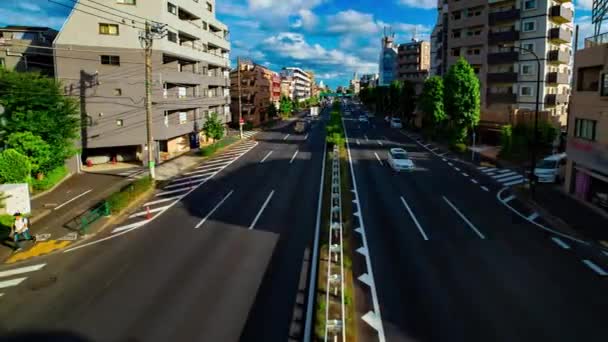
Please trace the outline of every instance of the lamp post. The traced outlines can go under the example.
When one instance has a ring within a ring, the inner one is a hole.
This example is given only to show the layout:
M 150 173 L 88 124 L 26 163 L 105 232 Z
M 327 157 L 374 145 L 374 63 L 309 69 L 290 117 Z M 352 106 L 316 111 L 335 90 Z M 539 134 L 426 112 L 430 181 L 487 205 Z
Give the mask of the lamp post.
M 512 49 L 516 49 L 530 53 L 533 55 L 537 63 L 537 71 L 536 102 L 535 109 L 534 124 L 533 141 L 531 145 L 531 162 L 529 178 L 530 190 L 531 195 L 534 199 L 536 181 L 536 177 L 534 173 L 536 162 L 536 150 L 538 139 L 538 118 L 540 102 L 540 94 L 541 72 L 541 64 L 540 59 L 536 53 L 533 50 L 521 47 L 515 46 L 511 46 Z M 500 47 L 505 47 L 504 45 L 500 45 Z

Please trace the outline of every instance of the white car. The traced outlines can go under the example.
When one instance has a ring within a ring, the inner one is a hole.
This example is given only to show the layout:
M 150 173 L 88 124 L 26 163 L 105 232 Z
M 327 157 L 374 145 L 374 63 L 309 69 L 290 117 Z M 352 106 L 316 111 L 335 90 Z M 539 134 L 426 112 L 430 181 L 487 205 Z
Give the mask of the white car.
M 404 149 L 400 148 L 391 148 L 389 152 L 388 159 L 388 163 L 391 168 L 395 171 L 399 172 L 400 171 L 414 171 L 414 164 L 411 159 L 409 159 L 408 154 Z
M 564 178 L 565 173 L 566 157 L 565 152 L 560 154 L 556 154 L 545 158 L 538 162 L 534 170 L 534 173 L 537 177 L 539 183 L 557 183 Z
M 400 118 L 392 118 L 390 123 L 390 127 L 392 128 L 396 128 L 401 129 L 402 127 L 402 123 Z
M 360 115 L 359 118 L 359 122 L 363 122 L 367 123 L 368 121 L 368 120 L 367 116 L 363 115 Z

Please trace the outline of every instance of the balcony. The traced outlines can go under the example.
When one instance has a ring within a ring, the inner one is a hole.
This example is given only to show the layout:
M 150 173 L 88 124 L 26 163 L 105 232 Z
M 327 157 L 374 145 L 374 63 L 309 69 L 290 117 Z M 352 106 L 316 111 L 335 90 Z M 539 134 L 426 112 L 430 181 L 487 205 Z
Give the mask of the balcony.
M 546 82 L 550 84 L 567 84 L 569 81 L 569 77 L 567 73 L 559 72 L 549 72 L 548 74 L 547 72 Z
M 556 27 L 549 30 L 549 39 L 551 42 L 560 44 L 565 43 L 570 43 L 572 39 L 572 33 L 569 31 L 565 29 L 560 27 Z
M 491 25 L 495 25 L 499 23 L 509 22 L 510 21 L 514 21 L 520 19 L 520 10 L 518 9 L 512 9 L 506 11 L 491 13 L 489 15 L 489 24 Z
M 568 95 L 564 94 L 547 94 L 545 97 L 545 104 L 548 106 L 554 106 L 558 105 L 565 104 L 568 102 Z
M 487 76 L 487 82 L 490 83 L 513 83 L 518 81 L 518 74 L 514 72 L 501 72 L 499 73 L 488 73 Z
M 512 63 L 518 61 L 518 52 L 514 51 L 509 51 L 511 52 L 504 52 L 492 53 L 488 54 L 487 58 L 488 64 L 505 64 Z
M 515 94 L 511 93 L 491 93 L 487 92 L 486 102 L 490 104 L 494 103 L 505 104 L 512 104 L 516 103 L 517 99 Z
M 519 40 L 519 31 L 513 30 L 509 30 L 511 31 L 497 32 L 490 32 L 488 36 L 488 43 L 491 45 L 496 45 L 507 42 L 512 42 L 518 40 Z
M 552 64 L 568 64 L 570 59 L 570 56 L 568 52 L 560 50 L 552 50 L 548 52 L 547 56 L 547 60 Z
M 564 23 L 572 22 L 573 15 L 573 11 L 570 9 L 560 5 L 557 5 L 550 8 L 549 15 L 550 18 L 553 22 L 561 24 Z

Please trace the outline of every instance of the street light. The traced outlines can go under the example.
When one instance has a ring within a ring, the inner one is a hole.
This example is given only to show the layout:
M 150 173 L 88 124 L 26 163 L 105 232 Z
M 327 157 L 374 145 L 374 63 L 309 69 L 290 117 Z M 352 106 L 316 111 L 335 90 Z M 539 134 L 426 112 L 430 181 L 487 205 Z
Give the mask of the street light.
M 514 46 L 510 46 L 510 48 L 519 50 L 524 51 L 533 55 L 536 60 L 537 64 L 537 76 L 536 97 L 536 101 L 534 121 L 534 127 L 533 142 L 531 148 L 531 168 L 529 176 L 530 188 L 531 196 L 534 197 L 535 189 L 535 183 L 536 177 L 534 173 L 536 162 L 536 148 L 538 140 L 538 119 L 540 100 L 541 67 L 540 59 L 536 53 L 533 50 L 522 47 Z M 498 46 L 502 48 L 504 47 L 508 47 L 502 44 Z

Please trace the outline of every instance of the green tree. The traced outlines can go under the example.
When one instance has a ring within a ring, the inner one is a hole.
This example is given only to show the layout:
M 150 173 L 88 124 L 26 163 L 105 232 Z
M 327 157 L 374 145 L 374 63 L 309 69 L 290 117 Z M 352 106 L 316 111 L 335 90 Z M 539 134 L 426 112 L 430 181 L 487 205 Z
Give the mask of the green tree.
M 49 163 L 51 159 L 51 147 L 40 137 L 35 135 L 30 132 L 17 132 L 9 135 L 6 140 L 5 143 L 6 148 L 14 149 L 15 150 L 28 158 L 31 164 L 31 171 L 34 176 L 39 172 L 44 173 L 51 171 Z
M 224 125 L 218 117 L 217 113 L 211 113 L 210 117 L 206 121 L 203 126 L 202 129 L 206 137 L 213 139 L 215 141 L 222 139 L 224 135 Z
M 416 94 L 414 85 L 409 81 L 403 81 L 401 84 L 401 90 L 400 95 L 397 101 L 399 110 L 398 112 L 402 114 L 407 121 L 411 123 L 414 117 L 414 112 L 416 108 Z
M 420 107 L 425 116 L 423 120 L 425 126 L 439 127 L 444 123 L 447 118 L 444 109 L 444 102 L 443 104 L 444 92 L 443 79 L 439 76 L 434 76 L 429 78 L 425 81 L 422 93 L 420 97 Z
M 288 117 L 291 115 L 293 108 L 291 100 L 287 97 L 286 96 L 282 96 L 280 100 L 279 110 L 282 117 Z
M 465 59 L 460 57 L 455 64 L 450 67 L 444 79 L 444 107 L 447 114 L 454 129 L 454 142 L 463 142 L 467 134 L 467 130 L 474 127 L 478 124 L 480 115 L 480 88 L 479 81 L 473 69 Z
M 301 104 L 299 100 L 298 99 L 294 99 L 292 105 L 292 110 L 296 112 L 300 110 L 301 108 Z
M 267 108 L 266 111 L 267 114 L 269 118 L 273 118 L 277 116 L 278 112 L 274 103 L 270 103 Z
M 30 181 L 31 167 L 29 159 L 24 155 L 13 149 L 6 149 L 0 153 L 0 183 L 24 183 Z
M 380 115 L 386 114 L 389 109 L 388 107 L 389 103 L 389 88 L 385 86 L 379 86 L 374 88 L 374 93 L 373 97 L 375 101 L 376 107 L 376 113 Z
M 395 80 L 390 84 L 388 94 L 388 109 L 394 117 L 395 116 L 401 117 L 404 115 L 401 111 L 400 98 L 402 91 L 402 82 Z
M 5 130 L 12 133 L 19 132 L 31 132 L 34 136 L 38 136 L 47 143 L 51 151 L 47 169 L 55 168 L 63 165 L 66 159 L 75 154 L 74 142 L 78 137 L 78 130 L 80 126 L 79 111 L 76 101 L 63 95 L 61 84 L 53 79 L 36 73 L 21 73 L 0 69 L 0 103 L 5 109 L 6 126 Z M 6 143 L 6 136 L 1 143 Z

